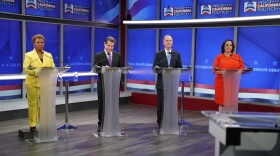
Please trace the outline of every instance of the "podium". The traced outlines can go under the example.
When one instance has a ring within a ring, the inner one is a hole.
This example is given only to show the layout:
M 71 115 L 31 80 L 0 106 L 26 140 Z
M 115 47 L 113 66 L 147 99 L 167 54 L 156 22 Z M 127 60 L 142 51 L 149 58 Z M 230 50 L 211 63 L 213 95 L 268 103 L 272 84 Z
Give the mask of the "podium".
M 133 68 L 130 66 L 128 67 L 94 67 L 94 69 L 93 69 L 95 73 L 102 73 L 103 77 L 102 81 L 103 85 L 104 98 L 103 103 L 104 101 L 104 111 L 103 109 L 104 116 L 103 121 L 103 125 L 102 129 L 100 133 L 100 136 L 108 137 L 117 136 L 121 136 L 120 126 L 119 119 L 119 106 L 120 86 L 121 74 L 127 72 Z
M 35 70 L 39 70 L 38 74 L 40 82 L 40 99 L 38 104 L 39 110 L 38 126 L 37 133 L 35 133 L 34 141 L 39 143 L 42 142 L 56 141 L 58 140 L 56 127 L 56 110 L 55 106 L 56 94 L 56 90 L 57 74 L 63 72 L 67 71 L 70 67 L 55 68 L 51 67 L 42 67 L 44 68 L 39 68 Z
M 223 79 L 224 97 L 223 96 L 224 106 L 223 111 L 227 111 L 238 112 L 238 98 L 240 83 L 240 79 L 242 74 L 246 72 L 244 71 L 250 71 L 253 69 L 244 69 L 246 70 L 238 69 L 220 69 L 222 72 Z
M 181 73 L 190 70 L 190 68 L 159 68 L 155 67 L 154 70 L 157 74 L 161 72 L 163 76 L 164 96 L 163 112 L 162 123 L 161 129 L 159 133 L 162 134 L 179 134 L 178 117 L 178 89 L 180 77 Z
M 215 156 L 279 156 L 280 150 L 280 128 L 279 130 L 280 118 L 279 113 L 252 112 L 226 112 L 206 111 L 202 111 L 202 114 L 209 118 L 209 132 L 215 139 Z

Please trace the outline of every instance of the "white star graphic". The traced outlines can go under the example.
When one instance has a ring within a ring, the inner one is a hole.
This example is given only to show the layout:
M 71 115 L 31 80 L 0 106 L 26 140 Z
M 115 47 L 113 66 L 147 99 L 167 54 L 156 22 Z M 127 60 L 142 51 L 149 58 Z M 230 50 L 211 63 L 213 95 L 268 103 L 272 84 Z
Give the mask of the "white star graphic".
M 69 56 L 66 58 L 69 60 L 72 58 Z
M 205 59 L 204 62 L 205 63 L 207 64 L 209 61 L 208 59 Z
M 278 62 L 276 60 L 272 62 L 273 66 L 277 66 Z
M 254 62 L 254 65 L 258 65 L 258 61 L 256 59 Z

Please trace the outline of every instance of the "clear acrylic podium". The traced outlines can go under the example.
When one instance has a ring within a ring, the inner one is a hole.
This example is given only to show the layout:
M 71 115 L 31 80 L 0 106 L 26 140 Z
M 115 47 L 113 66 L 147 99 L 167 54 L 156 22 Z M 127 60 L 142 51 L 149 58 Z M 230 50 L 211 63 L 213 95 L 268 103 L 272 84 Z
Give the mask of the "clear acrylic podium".
M 247 69 L 243 70 L 239 69 L 220 69 L 222 72 L 223 79 L 224 93 L 223 102 L 224 100 L 224 106 L 223 111 L 227 111 L 238 112 L 238 98 L 240 82 L 241 75 L 246 71 L 250 71 L 253 69 Z
M 34 137 L 34 141 L 39 143 L 42 142 L 58 141 L 56 126 L 56 101 L 55 103 L 56 97 L 56 90 L 57 78 L 57 74 L 60 73 L 67 71 L 70 67 L 55 68 L 51 67 L 45 67 L 43 68 L 39 68 L 35 70 L 39 70 L 39 74 L 38 72 L 40 83 L 40 97 L 38 105 L 39 109 L 38 127 L 37 132 Z
M 102 73 L 103 77 L 102 84 L 103 82 L 104 102 L 104 115 L 102 131 L 100 132 L 100 136 L 102 136 L 107 137 L 118 136 L 122 136 L 120 129 L 119 116 L 119 106 L 120 86 L 121 74 L 127 72 L 133 68 L 130 66 L 128 67 L 96 67 L 92 70 L 97 73 Z M 99 136 L 99 135 L 94 134 L 95 136 Z
M 155 69 L 153 70 L 157 73 L 161 72 L 163 76 L 164 96 L 163 115 L 162 120 L 162 124 L 161 129 L 159 133 L 162 134 L 180 134 L 178 123 L 178 89 L 180 77 L 181 73 L 190 70 L 190 68 L 158 68 L 160 69 Z
M 280 118 L 279 113 L 255 112 L 228 112 L 206 111 L 202 111 L 202 114 L 209 118 L 209 132 L 215 139 L 215 156 L 279 156 L 280 150 Z

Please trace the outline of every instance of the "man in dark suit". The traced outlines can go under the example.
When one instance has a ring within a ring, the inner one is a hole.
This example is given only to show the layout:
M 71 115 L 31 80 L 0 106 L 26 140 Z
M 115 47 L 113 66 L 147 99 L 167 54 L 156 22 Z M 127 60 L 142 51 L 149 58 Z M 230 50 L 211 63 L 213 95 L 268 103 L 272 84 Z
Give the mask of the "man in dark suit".
M 157 52 L 155 56 L 153 64 L 153 66 L 154 70 L 156 66 L 159 67 L 166 68 L 170 67 L 171 68 L 182 68 L 182 64 L 180 54 L 172 49 L 173 41 L 171 36 L 169 35 L 165 35 L 163 39 L 164 50 Z M 156 86 L 157 92 L 157 100 L 158 104 L 157 109 L 157 119 L 158 129 L 162 128 L 161 127 L 162 120 L 163 114 L 163 110 L 164 92 L 164 88 L 162 80 L 163 79 L 162 74 L 163 73 L 158 73 L 157 76 Z
M 114 38 L 110 36 L 109 36 L 105 39 L 104 44 L 104 50 L 98 53 L 94 58 L 94 65 L 100 67 L 105 66 L 109 68 L 110 67 L 121 67 L 122 65 L 121 58 L 120 54 L 114 51 L 113 50 L 114 46 L 116 42 Z M 104 111 L 104 95 L 102 78 L 104 76 L 100 73 L 98 73 L 98 80 L 97 84 L 98 96 L 98 130 L 96 131 L 101 132 L 103 127 Z

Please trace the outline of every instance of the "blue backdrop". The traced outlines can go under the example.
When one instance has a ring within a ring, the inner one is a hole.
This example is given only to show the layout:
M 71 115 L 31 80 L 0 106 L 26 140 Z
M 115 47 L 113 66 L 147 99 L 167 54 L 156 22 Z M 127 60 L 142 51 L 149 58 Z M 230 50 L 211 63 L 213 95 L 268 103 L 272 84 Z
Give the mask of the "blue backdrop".
M 162 0 L 161 3 L 161 11 L 160 9 L 161 15 L 161 19 L 166 20 L 184 19 L 192 19 L 193 13 L 193 1 L 189 0 L 176 0 L 176 3 L 174 3 L 174 0 Z
M 97 21 L 104 22 L 115 23 L 119 23 L 119 4 L 119 0 L 109 0 L 111 1 L 105 0 L 95 0 L 94 3 L 94 20 Z
M 22 72 L 22 64 L 21 43 L 20 26 L 20 22 L 16 21 L 14 21 L 0 20 L 0 30 L 4 30 L 6 31 L 1 31 L 0 40 L 0 51 L 1 55 L 0 60 L 0 74 L 18 74 Z M 20 98 L 21 96 L 21 80 L 3 80 L 1 81 L 0 82 L 0 99 L 9 99 Z
M 127 7 L 128 5 L 128 11 L 131 15 L 132 16 L 132 20 L 155 20 L 157 17 L 157 2 L 154 0 L 128 0 Z
M 28 15 L 42 16 L 49 17 L 53 17 L 58 18 L 59 16 L 60 5 L 60 1 L 58 0 L 35 0 L 37 1 L 31 0 L 25 0 L 25 13 Z
M 198 0 L 197 3 L 197 17 L 198 19 L 205 18 L 217 18 L 234 17 L 235 15 L 235 0 L 214 0 L 216 1 L 210 0 Z
M 74 0 L 64 0 L 63 3 L 63 9 L 64 7 L 63 14 L 63 18 L 68 19 L 83 20 L 90 21 L 91 19 L 91 0 L 84 0 L 80 1 Z
M 59 66 L 59 54 L 60 50 L 59 43 L 59 25 L 55 24 L 38 23 L 32 22 L 26 22 L 26 51 L 28 52 L 33 50 L 34 48 L 31 40 L 34 35 L 37 34 L 42 34 L 45 38 L 45 45 L 44 50 L 51 53 L 53 56 L 55 65 L 58 66 Z
M 5 12 L 16 13 L 20 13 L 20 11 L 21 1 L 10 1 L 12 2 L 3 1 L 1 0 L 0 3 L 0 12 Z

